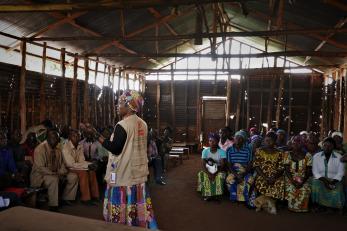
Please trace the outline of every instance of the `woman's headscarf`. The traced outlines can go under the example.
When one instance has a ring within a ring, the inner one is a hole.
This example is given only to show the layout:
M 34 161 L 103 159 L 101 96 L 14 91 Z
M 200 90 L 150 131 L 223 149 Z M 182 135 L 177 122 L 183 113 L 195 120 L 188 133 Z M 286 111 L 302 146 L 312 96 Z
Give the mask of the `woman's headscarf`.
M 247 138 L 247 133 L 245 131 L 241 130 L 237 132 L 236 132 L 234 136 L 236 137 L 237 136 L 241 136 L 245 141 Z
M 209 133 L 208 135 L 208 139 L 213 139 L 217 141 L 218 143 L 220 139 L 220 136 L 217 134 L 219 133 Z
M 302 148 L 304 147 L 305 143 L 303 137 L 299 135 L 295 135 L 297 136 L 294 136 L 291 140 L 292 143 L 296 143 L 297 144 Z
M 271 139 L 275 142 L 276 142 L 277 136 L 275 132 L 269 131 L 268 133 L 267 131 L 266 137 L 272 138 Z
M 279 134 L 287 135 L 286 134 L 285 130 L 281 129 L 278 129 L 276 132 L 277 136 Z
M 140 112 L 144 102 L 143 98 L 137 91 L 133 90 L 127 90 L 125 91 L 124 91 L 119 100 L 121 101 L 125 101 L 126 105 L 133 111 L 136 112 Z
M 251 143 L 253 143 L 259 140 L 262 140 L 262 137 L 259 135 L 253 135 L 250 140 L 251 140 Z

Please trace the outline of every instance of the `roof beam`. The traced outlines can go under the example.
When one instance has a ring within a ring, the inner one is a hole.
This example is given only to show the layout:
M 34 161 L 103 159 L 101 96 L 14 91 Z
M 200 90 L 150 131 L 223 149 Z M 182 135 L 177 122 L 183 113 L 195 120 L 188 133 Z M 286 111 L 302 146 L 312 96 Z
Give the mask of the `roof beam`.
M 69 22 L 70 22 L 76 18 L 80 17 L 82 15 L 88 13 L 86 12 L 78 12 L 66 17 L 67 16 L 61 15 L 64 17 L 58 18 L 60 19 L 50 24 L 36 32 L 33 33 L 25 37 L 34 38 L 43 34 L 48 31 L 56 28 L 60 26 Z M 16 41 L 16 43 L 12 45 L 10 45 L 10 47 L 9 52 L 20 45 L 20 43 Z M 1 9 L 1 5 L 0 7 Z
M 250 58 L 273 57 L 277 57 L 281 56 L 292 57 L 306 56 L 321 57 L 347 57 L 347 52 L 339 52 L 317 51 L 302 51 L 296 50 L 298 51 L 285 51 L 261 53 L 249 54 L 205 54 L 189 53 L 191 54 L 185 53 L 163 53 L 157 54 L 153 53 L 139 54 L 131 54 L 109 53 L 90 53 L 84 54 L 89 57 L 95 56 L 98 57 L 105 57 L 109 58 L 113 57 L 124 58 L 134 58 L 140 57 L 144 58 L 146 57 L 159 58 L 182 57 L 186 58 L 187 57 L 199 57 L 230 58 Z
M 126 35 L 126 38 L 131 38 L 148 30 L 165 23 L 179 16 L 177 15 L 170 14 L 166 16 L 164 16 L 153 23 L 145 25 L 145 26 Z M 91 50 L 89 51 L 92 52 L 97 52 L 95 53 L 101 52 L 106 49 L 112 45 L 112 41 L 102 45 Z M 188 14 L 192 12 L 192 8 L 189 8 L 185 11 L 180 13 L 182 14 L 178 15 L 181 16 Z
M 0 4 L 0 13 L 9 13 L 32 12 L 60 12 L 83 11 L 110 10 L 129 9 L 136 9 L 141 8 L 171 6 L 188 5 L 192 5 L 197 3 L 202 4 L 214 3 L 219 2 L 238 2 L 235 0 L 176 0 L 150 0 L 152 1 L 144 0 L 104 0 L 100 1 L 87 1 L 75 3 L 52 3 L 18 4 Z
M 331 32 L 327 35 L 326 35 L 324 40 L 320 42 L 318 46 L 313 50 L 318 51 L 326 44 L 327 40 L 328 39 L 335 35 L 336 33 L 332 31 L 333 32 Z M 339 20 L 339 22 L 333 27 L 336 28 L 342 28 L 347 22 L 347 16 L 346 18 Z M 307 63 L 311 58 L 312 57 L 307 56 L 304 62 L 305 63 Z
M 339 48 L 346 49 L 347 51 L 347 45 L 343 43 L 340 43 L 332 39 L 326 39 L 327 43 Z M 268 20 L 269 16 L 265 14 L 258 11 L 252 11 L 251 14 L 257 19 L 259 19 Z M 320 40 L 324 40 L 324 36 L 322 36 L 316 33 L 307 33 L 307 36 Z M 288 26 L 289 26 L 296 29 L 304 29 L 304 28 L 294 23 L 290 22 L 286 22 Z
M 321 33 L 328 34 L 327 37 L 331 37 L 333 35 L 337 33 L 347 33 L 347 28 L 338 27 L 333 29 L 326 28 L 322 29 L 317 28 L 315 29 L 306 29 L 284 30 L 258 31 L 237 31 L 225 32 L 207 33 L 203 33 L 199 34 L 199 36 L 203 38 L 222 37 L 232 38 L 233 37 L 266 37 L 284 35 L 307 35 L 307 33 Z M 136 36 L 128 37 L 118 36 L 120 37 L 95 36 L 91 37 L 87 36 L 58 37 L 43 37 L 28 39 L 34 41 L 79 41 L 83 40 L 100 41 L 111 41 L 116 40 L 123 41 L 151 41 L 174 40 L 188 40 L 195 38 L 198 34 L 193 33 L 189 34 L 184 34 L 178 35 L 177 33 L 174 35 L 150 36 Z
M 347 11 L 347 4 L 344 3 L 339 1 L 340 0 L 324 0 L 324 3 L 326 3 L 330 5 L 334 6 L 341 10 L 346 11 Z

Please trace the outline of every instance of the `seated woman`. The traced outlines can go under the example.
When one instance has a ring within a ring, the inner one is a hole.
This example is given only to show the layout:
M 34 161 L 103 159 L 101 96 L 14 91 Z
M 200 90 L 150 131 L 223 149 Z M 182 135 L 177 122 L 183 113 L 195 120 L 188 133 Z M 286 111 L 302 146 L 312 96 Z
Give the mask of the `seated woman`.
M 309 179 L 311 175 L 312 167 L 312 154 L 304 152 L 304 139 L 300 136 L 295 136 L 291 141 L 291 151 L 285 153 L 284 161 L 285 169 L 285 198 L 288 202 L 288 210 L 295 212 L 309 212 L 308 206 L 311 192 L 311 185 Z
M 230 135 L 231 131 L 230 133 L 230 129 L 229 127 L 225 127 L 221 129 L 220 128 L 219 133 L 220 139 L 219 144 L 218 144 L 221 149 L 225 151 L 231 146 L 233 145 L 233 141 L 229 139 Z
M 283 200 L 284 196 L 284 179 L 283 175 L 284 171 L 283 158 L 283 153 L 279 150 L 275 148 L 276 140 L 276 134 L 273 132 L 268 132 L 264 139 L 264 146 L 258 149 L 257 149 L 254 160 L 253 165 L 257 174 L 255 182 L 255 186 L 257 193 L 266 196 L 276 199 Z
M 247 142 L 247 138 L 243 132 L 240 131 L 235 133 L 234 140 L 234 144 L 227 149 L 227 161 L 228 169 L 230 173 L 226 179 L 228 187 L 230 194 L 230 200 L 234 202 L 237 201 L 246 202 L 248 205 L 249 199 L 249 194 L 251 186 L 254 181 L 251 170 L 252 170 L 252 150 L 251 146 Z
M 344 175 L 344 163 L 341 162 L 341 155 L 333 151 L 335 148 L 335 142 L 333 138 L 329 137 L 323 141 L 323 151 L 316 154 L 313 158 L 313 168 L 312 170 L 314 178 L 312 181 L 312 202 L 314 203 L 314 207 L 315 211 L 325 210 L 326 207 L 331 208 L 338 209 L 342 209 L 345 201 L 343 190 L 343 186 L 342 179 Z
M 225 165 L 226 154 L 224 150 L 218 148 L 219 137 L 217 133 L 209 134 L 209 148 L 204 149 L 202 153 L 202 164 L 203 170 L 198 173 L 198 187 L 197 191 L 200 192 L 204 199 L 204 200 L 208 200 L 214 198 L 219 199 L 223 194 L 223 190 L 225 174 L 223 172 Z M 216 164 L 218 169 L 214 173 L 209 170 L 207 164 L 212 159 Z

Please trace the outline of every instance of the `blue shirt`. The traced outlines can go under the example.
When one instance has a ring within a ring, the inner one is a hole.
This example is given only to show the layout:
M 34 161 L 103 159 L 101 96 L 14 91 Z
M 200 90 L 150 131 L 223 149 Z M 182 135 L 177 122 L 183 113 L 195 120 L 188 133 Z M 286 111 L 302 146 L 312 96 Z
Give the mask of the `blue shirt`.
M 226 153 L 225 151 L 221 149 L 216 149 L 218 150 L 214 153 L 211 152 L 210 148 L 207 148 L 203 150 L 202 155 L 202 159 L 206 159 L 206 160 L 210 158 L 214 160 L 217 164 L 219 167 L 220 165 L 221 159 L 225 159 L 226 157 Z
M 247 143 L 248 144 L 244 144 L 242 148 L 238 150 L 235 145 L 235 144 L 231 146 L 227 149 L 227 160 L 228 162 L 233 164 L 238 163 L 243 165 L 247 165 L 252 159 L 252 147 L 251 145 Z
M 9 149 L 5 148 L 2 148 L 0 151 L 0 176 L 2 176 L 9 172 L 10 173 L 16 173 L 17 171 L 14 159 L 12 153 Z

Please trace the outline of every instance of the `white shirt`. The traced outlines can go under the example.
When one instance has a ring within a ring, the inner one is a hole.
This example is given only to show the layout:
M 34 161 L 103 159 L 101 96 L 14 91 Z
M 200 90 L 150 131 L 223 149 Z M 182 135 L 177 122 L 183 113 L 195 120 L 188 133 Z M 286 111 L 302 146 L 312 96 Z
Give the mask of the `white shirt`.
M 340 181 L 341 181 L 344 174 L 345 169 L 344 165 L 345 164 L 340 161 L 341 157 L 341 155 L 335 152 L 332 153 L 327 164 L 327 170 L 325 164 L 326 158 L 323 151 L 318 153 L 313 157 L 313 166 L 312 170 L 314 178 L 318 179 L 322 177 L 326 177 L 330 179 L 334 179 Z

